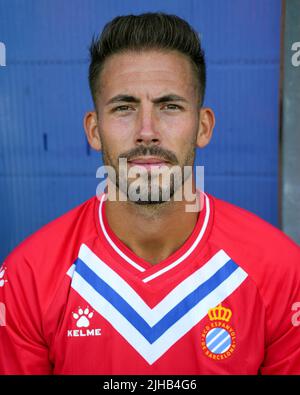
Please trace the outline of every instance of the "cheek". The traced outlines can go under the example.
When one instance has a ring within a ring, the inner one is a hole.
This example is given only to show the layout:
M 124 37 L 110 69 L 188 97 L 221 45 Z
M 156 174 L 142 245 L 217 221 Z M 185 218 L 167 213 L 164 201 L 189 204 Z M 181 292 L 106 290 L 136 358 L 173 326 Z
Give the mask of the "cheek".
M 103 121 L 101 125 L 101 133 L 103 145 L 105 146 L 106 151 L 107 151 L 116 157 L 121 153 L 132 147 L 132 127 L 130 127 L 128 120 L 122 119 L 112 119 L 108 121 Z
M 186 117 L 181 119 L 174 119 L 169 123 L 165 129 L 164 138 L 165 136 L 165 143 L 171 147 L 182 153 L 188 149 L 195 144 L 197 132 L 197 126 L 196 122 L 191 122 L 191 118 Z

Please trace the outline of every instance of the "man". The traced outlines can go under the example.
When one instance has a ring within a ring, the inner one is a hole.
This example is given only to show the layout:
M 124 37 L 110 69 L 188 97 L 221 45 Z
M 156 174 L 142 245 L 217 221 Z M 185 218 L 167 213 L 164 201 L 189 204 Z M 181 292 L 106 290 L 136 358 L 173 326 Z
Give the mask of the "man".
M 202 106 L 205 89 L 205 63 L 198 36 L 187 23 L 178 17 L 162 14 L 144 14 L 137 16 L 121 16 L 107 24 L 100 38 L 92 42 L 89 80 L 96 111 L 85 114 L 84 125 L 89 143 L 93 148 L 102 152 L 105 165 L 110 170 L 105 193 L 91 199 L 44 227 L 26 240 L 4 261 L 1 277 L 3 282 L 0 288 L 1 316 L 0 340 L 1 344 L 0 372 L 6 374 L 287 374 L 300 374 L 300 333 L 297 312 L 300 300 L 300 249 L 285 235 L 253 214 L 196 189 L 194 172 L 183 172 L 193 166 L 196 147 L 203 148 L 209 143 L 214 125 L 214 111 Z M 181 193 L 187 184 L 191 186 L 190 194 Z M 191 203 L 200 210 L 191 209 Z

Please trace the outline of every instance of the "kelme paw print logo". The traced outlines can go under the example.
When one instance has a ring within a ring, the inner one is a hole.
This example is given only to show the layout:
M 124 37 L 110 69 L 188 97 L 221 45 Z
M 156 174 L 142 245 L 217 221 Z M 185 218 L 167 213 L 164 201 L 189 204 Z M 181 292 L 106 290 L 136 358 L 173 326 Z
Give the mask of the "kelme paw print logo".
M 0 287 L 3 287 L 4 285 L 7 281 L 8 280 L 4 279 L 4 275 L 5 275 L 6 268 L 3 267 L 3 265 L 0 269 Z
M 79 308 L 77 313 L 72 313 L 73 317 L 76 321 L 76 325 L 78 328 L 87 327 L 90 325 L 90 321 L 89 320 L 93 317 L 94 313 L 89 311 L 89 310 L 88 306 L 84 311 L 82 308 Z

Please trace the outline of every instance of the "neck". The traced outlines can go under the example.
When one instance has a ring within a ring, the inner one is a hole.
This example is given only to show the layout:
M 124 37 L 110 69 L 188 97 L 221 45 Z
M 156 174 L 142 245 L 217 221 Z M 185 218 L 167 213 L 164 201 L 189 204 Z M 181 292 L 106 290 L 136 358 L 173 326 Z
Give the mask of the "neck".
M 138 256 L 154 265 L 165 259 L 182 246 L 192 232 L 196 224 L 199 212 L 186 212 L 186 204 L 191 205 L 191 202 L 184 201 L 172 201 L 159 204 L 145 205 L 141 205 L 128 201 L 113 201 L 107 200 L 105 204 L 105 211 L 107 220 L 110 227 L 119 239 Z M 199 203 L 199 196 L 197 196 L 197 203 Z

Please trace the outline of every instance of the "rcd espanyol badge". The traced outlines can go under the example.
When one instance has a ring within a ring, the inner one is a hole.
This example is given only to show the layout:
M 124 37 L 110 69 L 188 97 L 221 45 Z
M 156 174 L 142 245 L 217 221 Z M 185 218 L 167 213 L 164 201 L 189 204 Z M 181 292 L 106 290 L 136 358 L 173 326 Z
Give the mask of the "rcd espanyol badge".
M 220 304 L 213 308 L 209 309 L 208 314 L 209 320 L 210 318 L 210 323 L 206 325 L 202 332 L 201 337 L 201 345 L 204 352 L 206 356 L 212 359 L 217 360 L 222 360 L 227 358 L 231 356 L 235 349 L 236 345 L 236 335 L 235 331 L 232 327 L 229 322 L 232 316 L 232 312 L 230 309 L 223 306 Z

